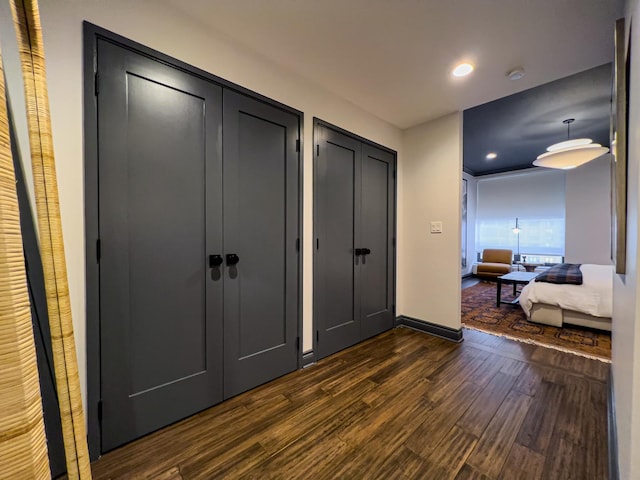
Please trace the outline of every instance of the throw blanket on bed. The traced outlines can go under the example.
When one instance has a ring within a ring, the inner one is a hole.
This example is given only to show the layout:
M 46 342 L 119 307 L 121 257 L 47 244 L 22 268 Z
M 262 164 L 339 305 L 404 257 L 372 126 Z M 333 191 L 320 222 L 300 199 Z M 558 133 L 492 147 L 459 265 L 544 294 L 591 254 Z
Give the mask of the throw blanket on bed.
M 583 277 L 580 268 L 581 264 L 573 264 L 563 263 L 552 267 L 535 278 L 536 282 L 544 282 L 558 284 L 563 284 L 582 285 L 583 281 Z

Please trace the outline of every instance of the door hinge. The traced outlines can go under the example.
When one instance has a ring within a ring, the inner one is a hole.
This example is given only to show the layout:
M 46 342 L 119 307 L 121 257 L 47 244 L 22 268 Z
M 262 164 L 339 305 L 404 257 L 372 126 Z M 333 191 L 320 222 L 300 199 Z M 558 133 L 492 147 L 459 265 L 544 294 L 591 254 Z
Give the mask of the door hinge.
M 318 344 L 319 340 L 319 330 L 317 330 L 316 333 L 316 341 Z
M 300 349 L 300 338 L 299 335 L 296 339 L 296 348 L 298 352 Z
M 396 179 L 396 171 L 394 168 L 393 173 L 393 178 Z
M 103 414 L 103 402 L 101 398 L 98 402 L 97 406 L 97 410 L 98 418 L 99 422 L 102 422 Z
M 316 156 L 319 156 L 320 152 L 319 144 L 317 144 L 316 147 Z
M 300 139 L 297 139 L 296 142 L 296 152 L 300 152 Z
M 319 238 L 316 238 L 316 249 L 319 250 Z
M 392 240 L 392 246 L 395 247 L 396 245 L 396 237 L 393 237 Z
M 97 71 L 94 76 L 94 90 L 96 97 L 99 93 L 99 74 Z
M 296 241 L 296 251 L 299 252 L 300 250 L 300 238 L 297 238 Z
M 101 257 L 101 241 L 102 240 L 98 239 L 96 241 L 96 257 L 97 263 L 100 263 Z

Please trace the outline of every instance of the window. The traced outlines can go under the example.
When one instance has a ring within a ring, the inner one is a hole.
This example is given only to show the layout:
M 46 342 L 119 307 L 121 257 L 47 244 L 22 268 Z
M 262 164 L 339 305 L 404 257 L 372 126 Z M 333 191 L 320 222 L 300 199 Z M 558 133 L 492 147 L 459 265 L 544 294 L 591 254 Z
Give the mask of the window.
M 504 175 L 478 180 L 478 201 L 476 223 L 476 249 L 479 253 L 485 248 L 510 248 L 516 254 L 527 255 L 529 261 L 546 262 L 559 261 L 564 254 L 565 242 L 565 174 L 561 170 L 523 173 Z M 513 233 L 517 217 L 520 230 L 519 234 Z

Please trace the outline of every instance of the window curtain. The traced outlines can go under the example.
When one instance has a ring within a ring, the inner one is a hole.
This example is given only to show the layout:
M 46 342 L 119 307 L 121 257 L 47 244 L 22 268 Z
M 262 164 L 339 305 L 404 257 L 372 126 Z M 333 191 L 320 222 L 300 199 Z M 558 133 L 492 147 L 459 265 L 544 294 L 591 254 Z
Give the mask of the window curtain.
M 513 174 L 477 179 L 476 251 L 481 252 L 486 248 L 507 248 L 512 250 L 514 254 L 544 256 L 564 256 L 565 240 L 565 172 L 557 170 L 550 170 Z M 520 230 L 519 235 L 513 232 L 517 217 Z

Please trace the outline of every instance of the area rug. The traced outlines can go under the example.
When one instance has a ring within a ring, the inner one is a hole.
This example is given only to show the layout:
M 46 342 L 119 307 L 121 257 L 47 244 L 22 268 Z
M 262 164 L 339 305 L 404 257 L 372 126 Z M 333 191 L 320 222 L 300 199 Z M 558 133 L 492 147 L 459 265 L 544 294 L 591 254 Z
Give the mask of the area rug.
M 611 356 L 611 336 L 608 332 L 604 332 L 578 327 L 560 328 L 529 322 L 520 306 L 506 304 L 496 307 L 496 283 L 483 281 L 477 284 L 462 290 L 462 322 L 465 327 L 496 335 L 502 336 L 527 343 L 531 343 L 603 361 L 610 362 Z M 512 287 L 508 286 L 502 288 L 502 301 L 514 300 Z

